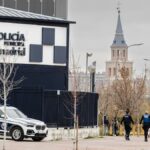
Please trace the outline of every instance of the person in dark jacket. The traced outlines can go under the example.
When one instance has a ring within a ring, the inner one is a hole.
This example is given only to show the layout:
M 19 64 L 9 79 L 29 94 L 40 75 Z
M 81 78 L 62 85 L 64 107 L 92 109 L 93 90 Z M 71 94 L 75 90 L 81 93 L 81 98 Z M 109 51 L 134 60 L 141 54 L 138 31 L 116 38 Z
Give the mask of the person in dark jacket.
M 148 138 L 148 132 L 150 125 L 150 114 L 149 116 L 148 111 L 145 111 L 145 114 L 141 117 L 140 124 L 143 123 L 143 128 L 144 132 L 145 142 L 149 141 L 148 140 L 147 136 Z
M 113 135 L 119 136 L 117 135 L 119 135 L 119 131 L 117 130 L 119 130 L 119 126 L 117 118 L 115 117 L 112 123 L 112 127 Z
M 130 140 L 129 135 L 130 137 L 130 132 L 132 128 L 131 127 L 131 123 L 134 124 L 133 120 L 130 114 L 129 113 L 129 108 L 128 110 L 127 108 L 126 113 L 123 117 L 121 121 L 121 125 L 124 121 L 125 133 L 125 138 L 126 140 Z
M 109 131 L 109 123 L 108 116 L 106 114 L 104 117 L 104 135 L 108 135 Z

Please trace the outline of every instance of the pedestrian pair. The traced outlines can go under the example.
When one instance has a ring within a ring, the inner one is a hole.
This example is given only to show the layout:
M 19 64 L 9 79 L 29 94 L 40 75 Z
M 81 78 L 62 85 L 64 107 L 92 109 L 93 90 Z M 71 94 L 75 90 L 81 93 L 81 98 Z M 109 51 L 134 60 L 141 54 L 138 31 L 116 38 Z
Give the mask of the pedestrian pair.
M 131 125 L 132 124 L 134 124 L 134 122 L 130 114 L 129 113 L 129 108 L 128 110 L 127 108 L 126 113 L 123 117 L 121 121 L 121 124 L 124 123 L 125 131 L 125 138 L 126 140 L 130 140 L 129 135 L 130 137 L 130 131 L 132 130 Z M 148 111 L 145 111 L 145 112 L 144 116 L 143 114 L 140 120 L 140 124 L 143 124 L 144 135 L 144 139 L 146 143 L 148 140 L 148 132 L 150 125 L 150 114 L 149 116 Z

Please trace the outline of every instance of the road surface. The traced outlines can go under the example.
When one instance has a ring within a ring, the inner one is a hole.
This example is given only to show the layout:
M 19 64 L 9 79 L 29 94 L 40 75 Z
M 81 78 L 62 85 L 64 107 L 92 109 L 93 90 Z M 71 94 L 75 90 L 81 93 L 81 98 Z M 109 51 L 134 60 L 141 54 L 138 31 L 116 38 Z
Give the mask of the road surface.
M 149 138 L 149 142 L 144 142 L 144 140 L 143 136 L 138 137 L 136 136 L 131 136 L 130 141 L 125 141 L 124 137 L 116 136 L 105 136 L 107 137 L 100 138 L 82 139 L 79 140 L 79 150 L 150 150 L 150 140 Z M 11 140 L 7 140 L 6 143 L 6 150 L 74 150 L 74 147 L 73 140 L 68 140 L 54 141 L 50 141 L 47 139 L 46 139 L 41 142 L 34 142 L 31 140 L 27 139 L 22 142 L 16 142 Z M 0 150 L 2 150 L 3 145 L 3 141 L 1 138 L 0 140 Z

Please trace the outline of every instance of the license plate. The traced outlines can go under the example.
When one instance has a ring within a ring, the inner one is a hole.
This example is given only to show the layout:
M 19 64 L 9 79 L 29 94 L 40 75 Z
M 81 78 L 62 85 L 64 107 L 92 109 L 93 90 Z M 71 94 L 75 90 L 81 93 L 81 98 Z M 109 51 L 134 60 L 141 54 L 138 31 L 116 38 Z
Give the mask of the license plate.
M 43 134 L 45 132 L 41 131 L 38 131 L 39 134 Z

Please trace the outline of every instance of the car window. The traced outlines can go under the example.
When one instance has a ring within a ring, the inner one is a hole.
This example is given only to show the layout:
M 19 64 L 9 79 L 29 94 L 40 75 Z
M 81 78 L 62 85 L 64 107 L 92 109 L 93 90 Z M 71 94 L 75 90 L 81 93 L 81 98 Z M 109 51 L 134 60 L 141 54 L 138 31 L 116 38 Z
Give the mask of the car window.
M 27 118 L 27 116 L 22 113 L 22 112 L 17 109 L 7 109 L 7 113 L 8 117 L 13 118 Z

